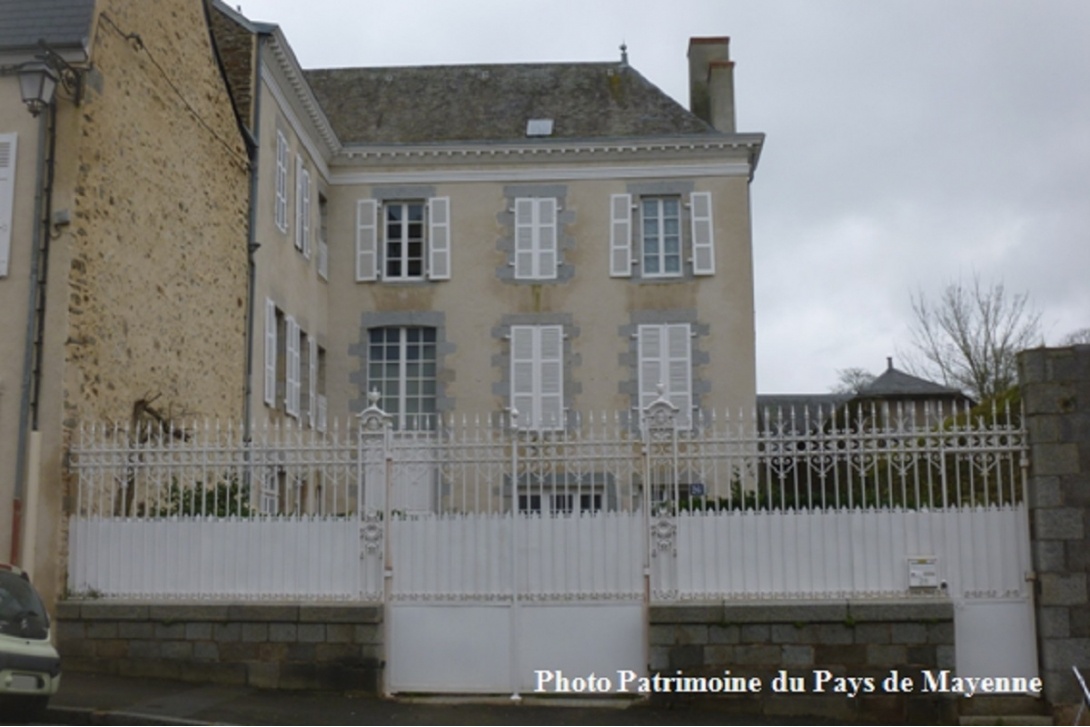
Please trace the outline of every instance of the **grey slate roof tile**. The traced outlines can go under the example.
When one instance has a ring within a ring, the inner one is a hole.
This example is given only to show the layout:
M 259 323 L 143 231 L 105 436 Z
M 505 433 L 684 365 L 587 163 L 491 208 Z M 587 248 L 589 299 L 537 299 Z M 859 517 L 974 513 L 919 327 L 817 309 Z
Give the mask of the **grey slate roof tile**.
M 55 48 L 82 47 L 89 34 L 94 7 L 94 0 L 0 0 L 0 50 L 19 50 L 36 48 L 39 39 L 44 39 Z
M 305 76 L 339 138 L 345 143 L 413 143 L 467 141 L 512 141 L 525 139 L 529 119 L 554 119 L 553 138 L 603 138 L 608 137 L 719 134 L 630 67 L 616 63 L 551 63 L 547 64 L 519 64 L 327 69 L 305 71 Z

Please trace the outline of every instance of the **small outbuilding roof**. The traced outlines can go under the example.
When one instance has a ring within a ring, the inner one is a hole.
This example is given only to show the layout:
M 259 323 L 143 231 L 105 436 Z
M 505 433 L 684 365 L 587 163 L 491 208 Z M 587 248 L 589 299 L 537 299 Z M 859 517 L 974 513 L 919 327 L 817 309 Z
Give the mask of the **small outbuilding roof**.
M 325 69 L 305 71 L 305 77 L 339 138 L 346 144 L 476 141 L 514 141 L 528 138 L 591 139 L 595 138 L 702 134 L 721 135 L 715 129 L 690 112 L 625 63 L 604 62 Z M 531 121 L 552 120 L 552 124 L 527 125 Z M 539 133 L 548 125 L 550 134 Z
M 892 360 L 890 357 L 887 361 L 887 370 L 877 377 L 869 384 L 861 388 L 855 398 L 861 399 L 903 397 L 918 398 L 957 397 L 964 397 L 963 393 L 958 389 L 947 387 L 931 381 L 901 371 L 893 367 Z

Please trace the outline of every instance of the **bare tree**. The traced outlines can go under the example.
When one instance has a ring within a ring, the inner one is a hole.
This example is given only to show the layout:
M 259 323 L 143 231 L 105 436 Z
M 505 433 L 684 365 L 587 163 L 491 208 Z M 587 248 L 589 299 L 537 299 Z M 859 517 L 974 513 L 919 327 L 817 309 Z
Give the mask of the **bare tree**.
M 912 327 L 913 344 L 920 357 L 910 357 L 910 370 L 919 375 L 942 380 L 945 385 L 962 389 L 981 402 L 1007 390 L 1017 382 L 1016 353 L 1042 342 L 1040 314 L 1031 307 L 1027 293 L 1010 295 L 1001 283 L 984 287 L 975 275 L 970 286 L 960 281 L 949 284 L 937 301 L 930 301 L 919 291 L 912 296 L 914 319 Z
M 1082 328 L 1067 334 L 1063 339 L 1060 345 L 1065 346 L 1069 346 L 1083 344 L 1090 344 L 1090 328 Z
M 861 390 L 873 382 L 876 377 L 870 372 L 858 367 L 852 367 L 844 369 L 837 369 L 837 383 L 831 388 L 831 392 L 837 394 L 847 394 L 854 395 L 860 393 Z

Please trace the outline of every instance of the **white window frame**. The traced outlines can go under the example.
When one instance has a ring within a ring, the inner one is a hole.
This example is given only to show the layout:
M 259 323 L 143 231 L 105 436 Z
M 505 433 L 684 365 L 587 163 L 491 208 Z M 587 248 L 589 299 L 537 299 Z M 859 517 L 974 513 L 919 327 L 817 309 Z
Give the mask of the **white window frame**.
M 559 430 L 564 428 L 564 334 L 562 325 L 520 325 L 510 327 L 510 406 L 518 412 L 518 425 L 520 429 L 535 430 Z
M 0 134 L 0 277 L 5 277 L 9 274 L 9 270 L 14 222 L 14 205 L 17 135 L 14 133 Z
M 659 385 L 663 387 L 662 396 L 677 408 L 677 421 L 680 427 L 687 427 L 691 421 L 693 405 L 692 364 L 692 329 L 690 323 L 668 323 L 664 324 L 643 324 L 638 326 L 637 343 L 638 380 L 637 385 L 639 410 L 641 414 L 659 397 Z
M 275 186 L 274 217 L 276 227 L 285 234 L 288 228 L 287 218 L 288 200 L 288 146 L 286 136 L 278 129 L 276 135 L 276 157 Z
M 682 201 L 680 196 L 674 195 L 642 197 L 639 202 L 640 231 L 639 236 L 639 258 L 642 278 L 678 278 L 684 276 L 684 249 L 685 243 L 682 225 Z M 666 206 L 669 202 L 676 206 L 676 215 L 672 218 L 676 227 L 676 253 L 667 253 L 666 246 L 668 239 L 665 229 L 667 219 Z M 667 260 L 675 257 L 677 261 L 677 269 L 672 271 L 667 270 Z M 657 231 L 653 234 L 648 232 L 649 220 L 656 223 Z M 652 254 L 648 252 L 649 243 L 653 240 L 656 244 L 658 250 Z M 646 214 L 649 205 L 654 205 L 657 214 L 651 216 Z M 656 262 L 657 271 L 649 271 L 648 263 L 653 260 Z
M 367 390 L 378 389 L 383 395 L 378 405 L 393 417 L 394 427 L 398 429 L 410 428 L 417 430 L 434 428 L 437 422 L 438 388 L 438 329 L 430 326 L 376 326 L 368 329 L 368 367 Z M 379 362 L 372 358 L 373 347 L 377 345 L 396 348 L 398 354 L 394 360 L 384 357 Z M 409 346 L 431 346 L 432 357 L 422 356 L 412 359 L 408 356 Z M 388 383 L 393 378 L 386 375 L 385 368 L 393 363 L 397 365 L 396 385 L 394 396 L 390 396 Z M 432 331 L 434 340 L 429 342 L 421 340 L 410 341 L 409 330 Z M 429 408 L 421 405 L 430 402 L 431 406 L 427 411 L 407 412 L 409 398 L 414 398 L 418 404 L 417 408 Z M 386 341 L 388 331 L 397 331 L 397 341 Z M 383 341 L 375 342 L 372 335 L 377 331 L 383 331 Z M 412 363 L 421 367 L 414 377 L 409 370 Z M 430 394 L 421 390 L 429 380 L 432 384 L 432 390 Z M 432 375 L 426 376 L 422 373 L 429 364 L 432 368 Z M 415 383 L 417 392 L 409 393 L 410 383 Z M 377 367 L 383 367 L 382 376 L 376 376 Z
M 634 277 L 633 269 L 639 269 L 638 278 L 650 280 L 669 280 L 684 279 L 690 271 L 693 277 L 715 275 L 715 241 L 712 196 L 709 191 L 690 192 L 686 202 L 681 194 L 644 195 L 634 203 L 632 194 L 613 194 L 610 198 L 610 277 Z M 679 200 L 678 229 L 679 271 L 666 271 L 664 262 L 666 258 L 663 229 L 661 223 L 657 234 L 659 246 L 655 256 L 659 263 L 657 272 L 648 272 L 646 247 L 647 237 L 643 203 L 658 200 L 656 220 L 661 222 L 662 200 Z M 687 215 L 689 233 L 687 241 L 683 232 Z M 687 261 L 690 265 L 689 271 L 684 267 Z
M 426 199 L 387 200 L 382 202 L 372 199 L 357 200 L 356 239 L 356 281 L 363 282 L 382 280 L 392 282 L 412 282 L 449 280 L 451 276 L 451 230 L 449 197 L 434 197 Z M 398 253 L 403 263 L 397 274 L 391 274 L 389 267 L 389 230 L 392 223 L 386 217 L 391 206 L 421 205 L 423 211 L 419 274 L 409 274 L 404 249 L 412 240 L 406 239 L 407 230 L 402 231 L 402 250 Z
M 515 279 L 546 280 L 556 279 L 559 264 L 558 245 L 558 201 L 554 198 L 524 198 L 515 198 L 514 205 L 514 257 Z

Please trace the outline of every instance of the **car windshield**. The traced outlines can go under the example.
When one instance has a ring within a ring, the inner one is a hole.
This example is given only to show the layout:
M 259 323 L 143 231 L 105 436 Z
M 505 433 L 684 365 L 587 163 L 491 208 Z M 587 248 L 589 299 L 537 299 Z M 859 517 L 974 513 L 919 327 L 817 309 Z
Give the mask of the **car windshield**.
M 0 634 L 19 637 L 40 639 L 46 637 L 49 621 L 48 616 L 38 596 L 29 582 L 21 577 L 10 572 L 0 571 Z

